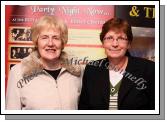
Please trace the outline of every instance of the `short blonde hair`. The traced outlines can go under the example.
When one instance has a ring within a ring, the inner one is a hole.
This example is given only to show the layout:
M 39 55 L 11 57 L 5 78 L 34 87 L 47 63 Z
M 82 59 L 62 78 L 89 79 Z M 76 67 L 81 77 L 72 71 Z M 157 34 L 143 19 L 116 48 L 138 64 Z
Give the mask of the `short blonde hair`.
M 32 35 L 32 40 L 35 46 L 35 50 L 37 50 L 37 43 L 39 36 L 39 35 L 41 31 L 44 27 L 53 28 L 55 28 L 59 30 L 60 32 L 60 36 L 63 46 L 64 49 L 64 45 L 67 43 L 68 39 L 68 29 L 66 24 L 60 19 L 54 16 L 47 16 L 49 15 L 41 17 L 37 22 L 33 23 L 35 24 L 31 27 Z

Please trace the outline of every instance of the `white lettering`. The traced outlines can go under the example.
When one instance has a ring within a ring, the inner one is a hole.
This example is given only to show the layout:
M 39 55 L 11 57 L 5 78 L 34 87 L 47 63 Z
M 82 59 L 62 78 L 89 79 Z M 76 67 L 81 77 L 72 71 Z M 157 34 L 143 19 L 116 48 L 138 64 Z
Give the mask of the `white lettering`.
M 33 13 L 38 13 L 36 12 L 42 13 L 46 13 L 52 15 L 54 15 L 55 11 L 55 8 L 51 7 L 47 6 L 49 7 L 47 7 L 33 6 L 32 5 L 31 9 Z

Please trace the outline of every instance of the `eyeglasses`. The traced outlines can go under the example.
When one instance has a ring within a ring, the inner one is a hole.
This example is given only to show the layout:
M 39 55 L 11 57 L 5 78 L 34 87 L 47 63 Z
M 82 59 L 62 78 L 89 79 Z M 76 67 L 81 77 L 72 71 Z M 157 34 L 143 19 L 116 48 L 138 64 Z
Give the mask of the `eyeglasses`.
M 115 39 L 111 36 L 107 37 L 106 37 L 102 40 L 105 41 L 113 42 L 115 40 L 119 43 L 124 43 L 128 41 L 128 39 L 123 37 L 119 37 Z

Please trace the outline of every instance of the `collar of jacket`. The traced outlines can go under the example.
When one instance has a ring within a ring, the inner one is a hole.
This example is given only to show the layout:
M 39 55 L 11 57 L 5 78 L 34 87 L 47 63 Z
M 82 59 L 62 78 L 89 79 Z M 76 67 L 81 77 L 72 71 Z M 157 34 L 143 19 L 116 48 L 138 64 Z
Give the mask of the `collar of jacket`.
M 21 62 L 23 69 L 22 68 L 23 72 L 23 77 L 25 77 L 36 74 L 37 73 L 42 72 L 44 68 L 40 60 L 40 57 L 38 52 L 36 51 L 35 51 L 31 53 L 28 57 L 24 58 Z M 66 53 L 62 51 L 61 55 L 60 56 L 60 61 L 62 68 L 64 68 L 70 73 L 73 75 L 78 76 L 78 78 L 81 74 L 81 67 L 79 65 L 71 64 L 72 63 L 66 61 L 69 61 L 69 57 L 68 57 L 67 53 Z

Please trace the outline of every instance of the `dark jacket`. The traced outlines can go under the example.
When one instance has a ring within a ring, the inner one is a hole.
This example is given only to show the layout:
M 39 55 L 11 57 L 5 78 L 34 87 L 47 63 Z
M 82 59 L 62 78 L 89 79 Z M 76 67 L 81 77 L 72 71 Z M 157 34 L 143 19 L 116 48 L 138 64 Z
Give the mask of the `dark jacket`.
M 129 57 L 128 59 L 128 63 L 126 68 L 126 72 L 124 74 L 118 94 L 118 109 L 121 110 L 151 110 L 155 109 L 155 63 L 151 61 L 145 59 L 133 57 Z M 86 66 L 83 78 L 83 83 L 79 104 L 79 109 L 92 110 L 105 110 L 109 109 L 109 108 L 110 86 L 108 66 L 109 62 L 107 58 L 99 60 L 90 63 Z

